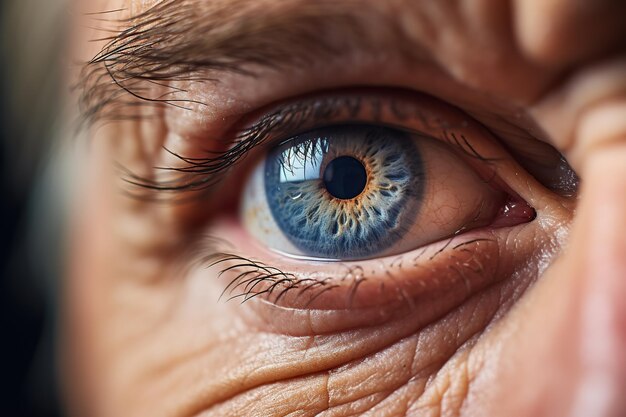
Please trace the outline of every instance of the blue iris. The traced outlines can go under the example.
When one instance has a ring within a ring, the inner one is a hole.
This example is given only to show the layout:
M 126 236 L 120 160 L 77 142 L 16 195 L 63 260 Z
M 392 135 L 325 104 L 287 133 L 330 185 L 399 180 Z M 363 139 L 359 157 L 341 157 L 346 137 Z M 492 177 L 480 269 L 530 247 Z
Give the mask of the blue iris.
M 395 244 L 412 225 L 418 213 L 425 180 L 421 157 L 413 138 L 406 132 L 379 126 L 349 125 L 324 128 L 294 137 L 272 151 L 265 164 L 265 193 L 272 215 L 284 235 L 306 256 L 330 259 L 360 259 L 383 253 Z

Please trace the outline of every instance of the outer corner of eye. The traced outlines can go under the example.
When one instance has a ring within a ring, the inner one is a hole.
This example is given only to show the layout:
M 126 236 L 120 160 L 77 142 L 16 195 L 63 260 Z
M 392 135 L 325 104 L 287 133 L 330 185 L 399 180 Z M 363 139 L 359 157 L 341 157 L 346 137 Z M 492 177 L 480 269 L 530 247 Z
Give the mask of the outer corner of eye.
M 437 140 L 391 128 L 371 125 L 345 125 L 322 128 L 300 135 L 269 151 L 248 180 L 244 194 L 242 208 L 243 224 L 250 234 L 269 249 L 293 256 L 332 260 L 358 260 L 400 254 L 454 235 L 460 231 L 490 225 L 501 213 L 507 197 L 503 191 L 493 188 L 458 156 Z

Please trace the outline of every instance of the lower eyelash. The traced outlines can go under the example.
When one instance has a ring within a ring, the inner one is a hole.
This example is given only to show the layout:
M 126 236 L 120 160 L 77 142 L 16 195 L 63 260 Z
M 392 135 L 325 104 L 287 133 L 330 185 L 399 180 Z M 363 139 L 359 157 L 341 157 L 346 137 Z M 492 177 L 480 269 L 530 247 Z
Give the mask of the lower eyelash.
M 309 278 L 303 279 L 297 278 L 295 274 L 284 272 L 276 267 L 268 266 L 259 261 L 253 260 L 232 253 L 218 252 L 205 259 L 208 263 L 207 268 L 211 268 L 226 263 L 230 264 L 217 274 L 220 279 L 225 273 L 232 271 L 237 274 L 226 286 L 220 296 L 220 300 L 227 296 L 226 301 L 241 299 L 242 304 L 258 296 L 264 296 L 270 301 L 276 304 L 288 291 L 299 290 L 298 295 L 315 290 L 321 291 L 317 294 L 314 294 L 309 303 L 313 301 L 321 293 L 327 291 L 333 287 L 327 284 L 330 279 L 318 280 Z M 260 285 L 263 290 L 257 290 Z
M 219 267 L 218 279 L 229 273 L 235 274 L 226 285 L 219 298 L 227 301 L 240 300 L 242 304 L 256 297 L 261 297 L 276 305 L 287 293 L 294 292 L 297 298 L 306 296 L 305 309 L 323 294 L 344 285 L 348 285 L 346 305 L 350 307 L 361 285 L 368 280 L 367 272 L 360 264 L 344 265 L 345 271 L 339 277 L 309 278 L 299 278 L 296 274 L 283 271 L 276 267 L 230 252 L 216 250 L 218 241 L 221 245 L 226 242 L 217 238 L 210 238 L 208 241 L 213 250 L 210 255 L 202 258 L 201 262 L 206 268 Z M 471 292 L 470 280 L 465 275 L 470 273 L 480 275 L 485 271 L 483 265 L 473 256 L 469 260 L 462 260 L 456 256 L 457 252 L 476 252 L 479 248 L 469 249 L 471 245 L 495 241 L 494 239 L 480 238 L 472 238 L 452 246 L 450 245 L 455 237 L 451 237 L 442 248 L 428 258 L 425 265 L 420 264 L 422 257 L 429 248 L 425 248 L 416 255 L 403 254 L 397 257 L 386 266 L 383 274 L 393 280 L 394 274 L 406 267 L 425 267 L 436 257 L 447 252 L 450 262 L 448 267 L 465 282 Z M 413 305 L 412 299 L 400 290 L 399 296 L 403 297 L 408 304 Z

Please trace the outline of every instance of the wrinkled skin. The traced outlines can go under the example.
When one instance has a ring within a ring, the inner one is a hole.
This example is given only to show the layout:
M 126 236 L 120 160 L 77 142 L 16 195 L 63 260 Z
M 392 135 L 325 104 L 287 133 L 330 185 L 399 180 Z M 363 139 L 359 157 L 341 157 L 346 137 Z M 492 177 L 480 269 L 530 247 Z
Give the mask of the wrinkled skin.
M 222 86 L 207 86 L 197 93 L 219 110 L 223 97 L 211 91 L 228 86 L 235 103 L 247 103 L 246 112 L 286 97 L 347 85 L 390 85 L 426 92 L 462 108 L 482 123 L 501 133 L 509 127 L 497 123 L 521 109 L 527 116 L 515 129 L 533 129 L 541 139 L 559 149 L 582 180 L 576 197 L 562 196 L 536 184 L 524 170 L 510 182 L 537 209 L 538 217 L 528 228 L 505 235 L 506 250 L 524 255 L 524 262 L 506 257 L 501 261 L 510 271 L 507 278 L 485 286 L 432 314 L 420 314 L 420 305 L 399 317 L 393 314 L 376 323 L 354 321 L 355 313 L 345 309 L 331 318 L 325 309 L 305 314 L 256 300 L 242 304 L 218 299 L 225 285 L 214 268 L 182 268 L 198 230 L 217 233 L 209 220 L 218 209 L 212 200 L 172 206 L 131 199 L 119 192 L 120 180 L 112 162 L 119 161 L 139 172 L 174 161 L 161 150 L 163 144 L 185 155 L 200 147 L 196 139 L 173 143 L 161 132 L 197 122 L 181 111 L 164 124 L 151 121 L 112 123 L 91 132 L 92 147 L 80 166 L 81 178 L 74 205 L 63 315 L 63 374 L 68 408 L 76 416 L 374 415 L 379 416 L 626 416 L 626 247 L 626 37 L 618 16 L 626 16 L 624 2 L 588 1 L 579 9 L 566 0 L 387 2 L 361 0 L 351 7 L 358 9 L 377 8 L 398 31 L 381 31 L 375 48 L 386 51 L 385 65 L 366 59 L 356 50 L 349 66 L 343 61 L 327 62 L 329 74 L 284 73 L 268 71 L 257 78 L 225 77 Z M 406 65 L 393 34 L 399 31 L 445 71 Z M 140 13 L 150 1 L 86 1 L 81 6 L 92 12 L 125 7 L 130 14 Z M 103 44 L 86 42 L 95 34 L 80 27 L 72 46 L 77 57 L 88 60 Z M 522 143 L 519 147 L 542 154 L 542 145 Z M 257 7 L 280 7 L 287 2 L 266 0 Z M 208 116 L 209 128 L 221 118 Z

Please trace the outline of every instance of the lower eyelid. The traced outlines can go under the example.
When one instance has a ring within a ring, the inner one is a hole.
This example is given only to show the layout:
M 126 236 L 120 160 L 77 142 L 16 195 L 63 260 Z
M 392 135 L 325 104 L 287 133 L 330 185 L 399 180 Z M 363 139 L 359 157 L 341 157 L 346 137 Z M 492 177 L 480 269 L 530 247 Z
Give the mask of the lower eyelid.
M 320 263 L 289 260 L 268 251 L 251 241 L 236 221 L 224 219 L 211 233 L 215 235 L 230 237 L 231 246 L 209 248 L 217 253 L 223 251 L 236 256 L 218 255 L 210 262 L 209 275 L 224 271 L 219 278 L 221 287 L 226 289 L 220 302 L 241 302 L 249 298 L 245 304 L 255 311 L 251 318 L 259 326 L 273 326 L 273 331 L 297 335 L 320 334 L 380 323 L 409 314 L 417 314 L 424 319 L 438 317 L 461 303 L 470 296 L 508 277 L 525 262 L 533 248 L 519 245 L 515 253 L 505 246 L 510 244 L 510 229 L 476 231 L 397 256 L 375 260 L 347 263 Z M 533 225 L 524 225 L 520 234 L 532 233 Z M 306 321 L 293 320 L 299 315 L 305 315 Z M 262 259 L 263 264 L 256 265 L 253 261 Z M 263 265 L 268 265 L 268 271 L 260 271 Z M 271 277 L 265 280 L 258 272 Z M 276 320 L 282 314 L 286 320 Z
M 538 222 L 511 227 L 479 229 L 399 255 L 382 259 L 344 263 L 322 263 L 288 259 L 255 243 L 229 209 L 226 217 L 215 214 L 209 235 L 229 238 L 231 245 L 203 247 L 204 254 L 216 253 L 208 263 L 207 277 L 220 273 L 219 286 L 225 290 L 221 303 L 234 296 L 233 302 L 247 301 L 245 311 L 253 311 L 249 319 L 273 331 L 292 334 L 326 333 L 359 326 L 367 326 L 411 314 L 426 320 L 445 313 L 484 288 L 505 280 L 527 264 L 534 251 L 540 250 L 540 242 L 535 235 L 540 226 Z M 471 123 L 459 112 L 449 117 L 452 123 L 463 128 L 444 130 L 441 125 L 431 127 L 430 135 L 448 146 L 473 167 L 484 181 L 495 183 L 516 199 L 528 201 L 533 208 L 545 203 L 543 188 L 520 168 L 489 133 L 478 124 Z M 234 255 L 227 260 L 219 253 L 230 253 Z

